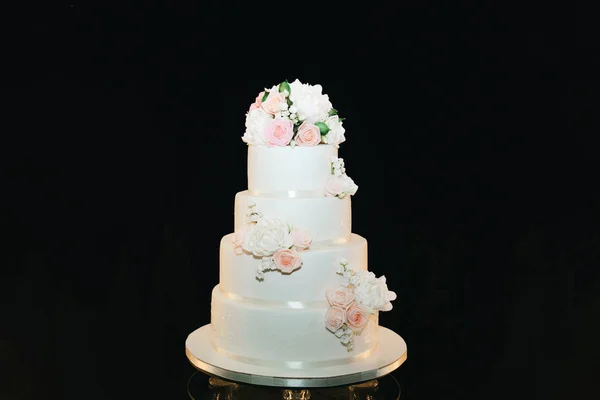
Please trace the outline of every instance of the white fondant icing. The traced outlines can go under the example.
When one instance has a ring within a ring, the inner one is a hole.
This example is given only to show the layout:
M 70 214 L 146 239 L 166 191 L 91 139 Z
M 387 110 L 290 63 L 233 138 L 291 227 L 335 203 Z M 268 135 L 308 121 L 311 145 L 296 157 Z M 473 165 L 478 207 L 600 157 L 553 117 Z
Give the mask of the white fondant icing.
M 220 287 L 225 292 L 246 298 L 282 302 L 316 302 L 326 301 L 325 292 L 330 285 L 336 287 L 340 284 L 347 284 L 347 279 L 335 273 L 340 265 L 335 262 L 343 257 L 355 270 L 367 270 L 367 240 L 356 234 L 351 234 L 350 239 L 344 243 L 314 244 L 310 249 L 299 252 L 303 262 L 301 267 L 290 274 L 283 274 L 278 271 L 265 272 L 264 280 L 260 281 L 256 279 L 256 268 L 261 264 L 261 259 L 248 254 L 235 254 L 232 244 L 232 234 L 228 234 L 222 238 L 220 246 Z
M 339 359 L 340 363 L 349 362 L 353 356 L 370 351 L 377 345 L 377 314 L 371 316 L 367 325 L 359 335 L 354 335 L 353 351 L 349 351 L 340 342 L 338 338 L 325 328 L 325 315 L 327 307 L 291 309 L 260 305 L 232 299 L 223 295 L 217 284 L 212 293 L 212 309 L 213 317 L 211 321 L 212 332 L 211 341 L 217 350 L 222 350 L 226 354 L 244 359 L 255 359 L 267 362 L 315 362 Z
M 247 191 L 243 191 L 236 194 L 235 199 L 234 222 L 234 231 L 238 232 L 246 223 L 248 208 L 248 204 L 255 204 L 257 211 L 261 212 L 264 216 L 281 218 L 296 227 L 304 230 L 310 234 L 313 242 L 330 241 L 343 242 L 349 240 L 351 232 L 351 200 L 350 195 L 342 199 L 331 197 L 315 197 L 287 198 L 260 196 L 253 196 Z
M 256 145 L 248 146 L 247 172 L 249 192 L 254 195 L 271 194 L 288 197 L 290 193 L 297 196 L 317 196 L 324 195 L 325 184 L 331 173 L 330 157 L 337 157 L 338 149 L 332 145 L 320 144 L 313 147 L 290 146 L 282 147 L 269 147 L 265 145 Z

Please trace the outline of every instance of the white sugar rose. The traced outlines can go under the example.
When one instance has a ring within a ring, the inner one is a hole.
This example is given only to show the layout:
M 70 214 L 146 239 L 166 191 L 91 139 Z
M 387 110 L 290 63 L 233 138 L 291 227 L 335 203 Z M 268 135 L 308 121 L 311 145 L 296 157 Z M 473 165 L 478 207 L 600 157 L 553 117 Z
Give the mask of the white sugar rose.
M 348 175 L 344 174 L 343 174 L 338 177 L 342 182 L 342 193 L 345 195 L 354 195 L 357 191 L 358 187 L 354 182 Z
M 267 125 L 273 117 L 261 109 L 259 108 L 248 112 L 246 115 L 246 120 L 245 122 L 246 130 L 242 138 L 243 141 L 249 145 L 258 145 L 266 143 L 265 136 L 265 129 Z
M 322 85 L 315 85 L 303 84 L 297 79 L 290 84 L 291 92 L 289 97 L 293 104 L 297 114 L 300 121 L 308 121 L 309 123 L 322 122 L 326 119 L 329 112 L 332 109 L 332 105 L 327 94 L 322 94 Z
M 382 311 L 388 311 L 392 309 L 392 304 L 389 302 L 396 299 L 396 293 L 388 290 L 385 276 L 378 277 L 377 279 L 373 272 L 365 271 L 357 271 L 349 280 L 353 286 L 355 301 L 363 307 L 369 312 Z
M 249 226 L 245 236 L 242 248 L 246 251 L 258 257 L 265 257 L 272 256 L 278 250 L 284 248 L 290 248 L 294 243 L 294 239 L 289 226 L 286 222 L 278 218 L 272 218 L 264 217 L 259 219 L 256 223 Z
M 350 177 L 345 174 L 340 175 L 331 175 L 326 182 L 325 189 L 325 195 L 329 197 L 336 197 L 343 198 L 348 195 L 353 195 L 357 192 L 358 187 Z
M 326 118 L 324 122 L 330 129 L 327 134 L 323 137 L 323 141 L 328 144 L 329 144 L 339 148 L 339 144 L 345 141 L 345 129 L 342 125 L 342 121 L 340 121 L 338 115 L 334 115 Z

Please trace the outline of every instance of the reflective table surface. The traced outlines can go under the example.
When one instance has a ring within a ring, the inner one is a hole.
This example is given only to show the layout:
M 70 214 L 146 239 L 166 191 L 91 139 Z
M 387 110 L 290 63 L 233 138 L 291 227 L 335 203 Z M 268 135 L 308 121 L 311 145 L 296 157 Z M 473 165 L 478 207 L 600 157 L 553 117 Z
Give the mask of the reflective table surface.
M 200 371 L 193 371 L 187 383 L 187 392 L 189 399 L 194 400 L 307 400 L 393 400 L 400 399 L 400 387 L 398 382 L 391 374 L 369 381 L 357 384 L 320 388 L 293 388 L 273 387 L 252 385 L 225 380 L 221 378 L 209 376 Z

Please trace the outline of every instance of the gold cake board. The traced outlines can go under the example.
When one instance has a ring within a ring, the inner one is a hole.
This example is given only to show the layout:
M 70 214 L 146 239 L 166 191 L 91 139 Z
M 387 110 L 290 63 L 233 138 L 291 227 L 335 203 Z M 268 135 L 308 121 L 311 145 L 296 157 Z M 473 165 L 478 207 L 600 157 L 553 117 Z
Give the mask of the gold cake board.
M 391 330 L 382 326 L 379 327 L 379 343 L 377 347 L 369 357 L 349 364 L 311 368 L 293 369 L 250 364 L 229 358 L 214 350 L 210 340 L 211 327 L 208 323 L 189 334 L 186 341 L 186 355 L 191 364 L 197 369 L 208 375 L 218 377 L 232 381 L 256 385 L 298 388 L 325 387 L 344 385 L 363 382 L 384 376 L 397 369 L 407 359 L 407 349 L 405 341 L 397 334 Z

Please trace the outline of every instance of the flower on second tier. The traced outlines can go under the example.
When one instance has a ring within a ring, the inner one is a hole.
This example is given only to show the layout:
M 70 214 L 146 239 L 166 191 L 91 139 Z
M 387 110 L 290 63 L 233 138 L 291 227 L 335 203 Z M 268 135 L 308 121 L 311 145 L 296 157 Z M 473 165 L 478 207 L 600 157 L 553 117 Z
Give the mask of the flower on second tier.
M 335 176 L 339 176 L 345 174 L 345 163 L 343 159 L 344 158 L 340 158 L 333 156 L 330 157 L 331 167 L 331 174 Z
M 293 122 L 288 119 L 275 118 L 267 122 L 265 128 L 264 133 L 266 144 L 271 147 L 278 146 L 287 146 L 290 142 L 294 134 L 293 129 Z
M 344 326 L 346 319 L 346 311 L 339 307 L 331 307 L 327 310 L 326 317 L 326 328 L 334 333 Z
M 284 273 L 291 273 L 302 265 L 302 261 L 299 255 L 295 250 L 291 249 L 281 249 L 274 253 L 272 260 L 277 269 Z
M 343 198 L 349 195 L 354 195 L 357 191 L 358 187 L 350 177 L 344 174 L 340 175 L 331 175 L 326 182 L 325 189 L 325 195 L 328 197 L 334 197 Z
M 331 174 L 326 181 L 324 189 L 325 191 L 325 196 L 343 198 L 349 195 L 353 195 L 357 192 L 358 187 L 350 177 L 346 173 L 344 159 L 333 156 L 330 159 Z

